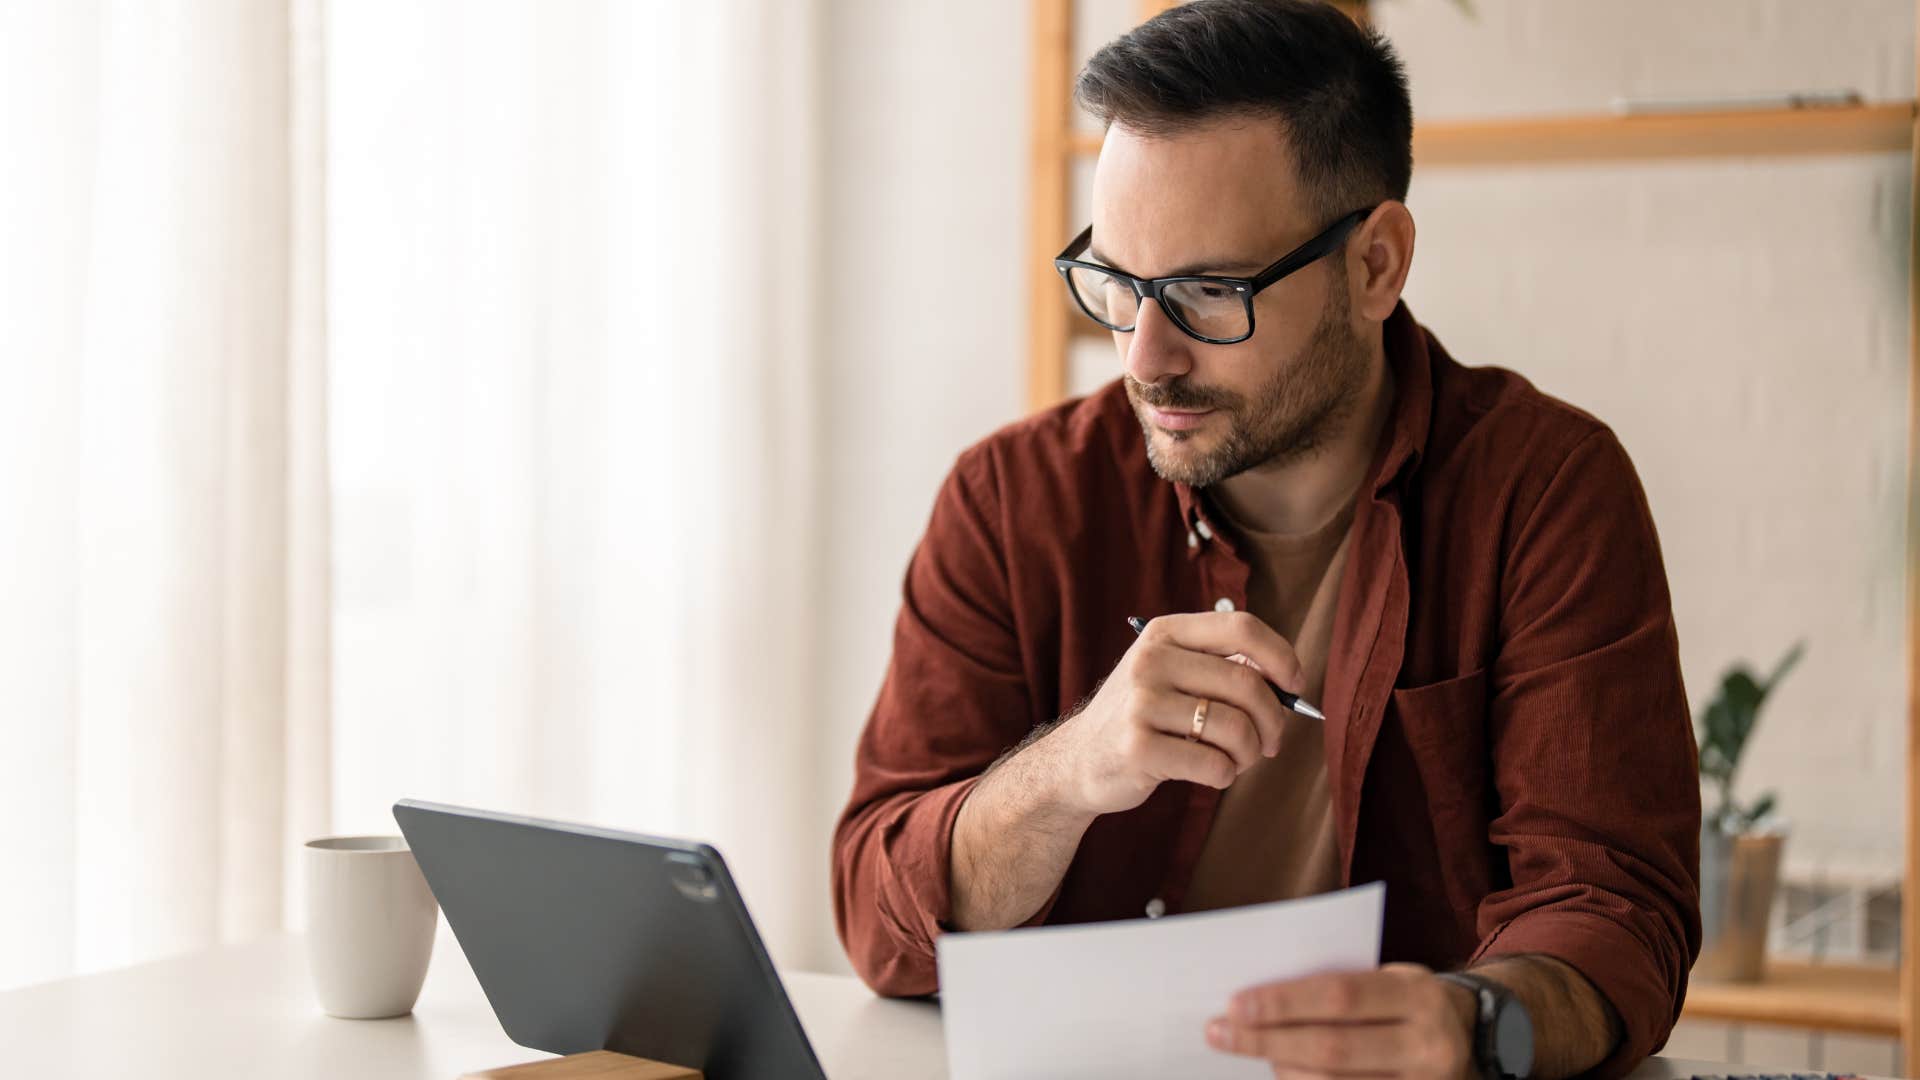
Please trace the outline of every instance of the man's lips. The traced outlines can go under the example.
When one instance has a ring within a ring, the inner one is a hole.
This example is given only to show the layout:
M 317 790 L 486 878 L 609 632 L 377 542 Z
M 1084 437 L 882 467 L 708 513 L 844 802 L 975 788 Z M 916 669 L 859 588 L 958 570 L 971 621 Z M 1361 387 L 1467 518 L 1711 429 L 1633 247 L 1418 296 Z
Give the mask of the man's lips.
M 1171 431 L 1188 430 L 1199 426 L 1214 410 L 1170 410 L 1146 405 L 1150 421 L 1157 426 Z

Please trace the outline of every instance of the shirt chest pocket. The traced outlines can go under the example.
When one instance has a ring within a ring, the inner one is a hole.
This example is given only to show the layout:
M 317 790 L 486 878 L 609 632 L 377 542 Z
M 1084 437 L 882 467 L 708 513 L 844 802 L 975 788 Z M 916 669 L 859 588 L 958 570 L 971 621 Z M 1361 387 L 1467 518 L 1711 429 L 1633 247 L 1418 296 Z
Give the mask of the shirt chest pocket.
M 1489 768 L 1487 730 L 1488 674 L 1485 668 L 1465 675 L 1421 686 L 1394 689 L 1390 694 L 1388 727 L 1403 739 L 1406 756 L 1403 779 L 1421 787 L 1439 839 L 1455 838 L 1464 829 L 1484 837 L 1489 803 Z

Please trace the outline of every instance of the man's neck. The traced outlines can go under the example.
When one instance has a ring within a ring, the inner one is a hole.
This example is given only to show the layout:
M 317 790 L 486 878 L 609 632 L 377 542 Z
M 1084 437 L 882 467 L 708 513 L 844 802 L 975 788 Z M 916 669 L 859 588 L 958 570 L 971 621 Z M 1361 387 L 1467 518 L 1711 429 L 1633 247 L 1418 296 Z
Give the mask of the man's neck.
M 1292 460 L 1256 466 L 1216 484 L 1209 492 L 1229 517 L 1248 528 L 1264 533 L 1301 534 L 1320 528 L 1342 510 L 1366 478 L 1379 437 L 1391 415 L 1395 387 L 1377 330 L 1369 362 L 1370 374 L 1353 409 L 1314 451 Z

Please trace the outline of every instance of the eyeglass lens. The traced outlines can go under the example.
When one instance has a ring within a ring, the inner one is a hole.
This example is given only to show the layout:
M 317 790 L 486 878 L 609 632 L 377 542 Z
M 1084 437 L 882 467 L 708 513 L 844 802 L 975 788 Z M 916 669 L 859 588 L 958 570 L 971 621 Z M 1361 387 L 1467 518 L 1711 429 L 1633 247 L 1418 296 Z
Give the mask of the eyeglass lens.
M 1204 338 L 1226 339 L 1244 336 L 1248 331 L 1248 311 L 1242 293 L 1231 287 L 1201 280 L 1169 282 L 1163 293 L 1163 304 L 1168 314 L 1190 331 Z M 1132 330 L 1138 317 L 1138 299 L 1130 282 L 1110 274 L 1081 267 L 1072 267 L 1069 274 L 1075 293 L 1095 320 L 1114 330 Z

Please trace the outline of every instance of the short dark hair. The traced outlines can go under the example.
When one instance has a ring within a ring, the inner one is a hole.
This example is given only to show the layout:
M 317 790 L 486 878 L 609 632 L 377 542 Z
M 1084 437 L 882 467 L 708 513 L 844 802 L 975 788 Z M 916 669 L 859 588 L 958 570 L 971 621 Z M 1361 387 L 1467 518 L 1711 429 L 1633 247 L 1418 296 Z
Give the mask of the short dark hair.
M 1278 119 L 1296 157 L 1298 178 L 1311 207 L 1325 220 L 1389 199 L 1405 201 L 1412 168 L 1412 112 L 1403 65 L 1390 45 L 1376 30 L 1362 27 L 1325 0 L 1194 0 L 1163 12 L 1100 49 L 1078 75 L 1075 99 L 1106 126 L 1117 124 L 1149 136 L 1173 134 L 1204 121 L 1237 116 Z

